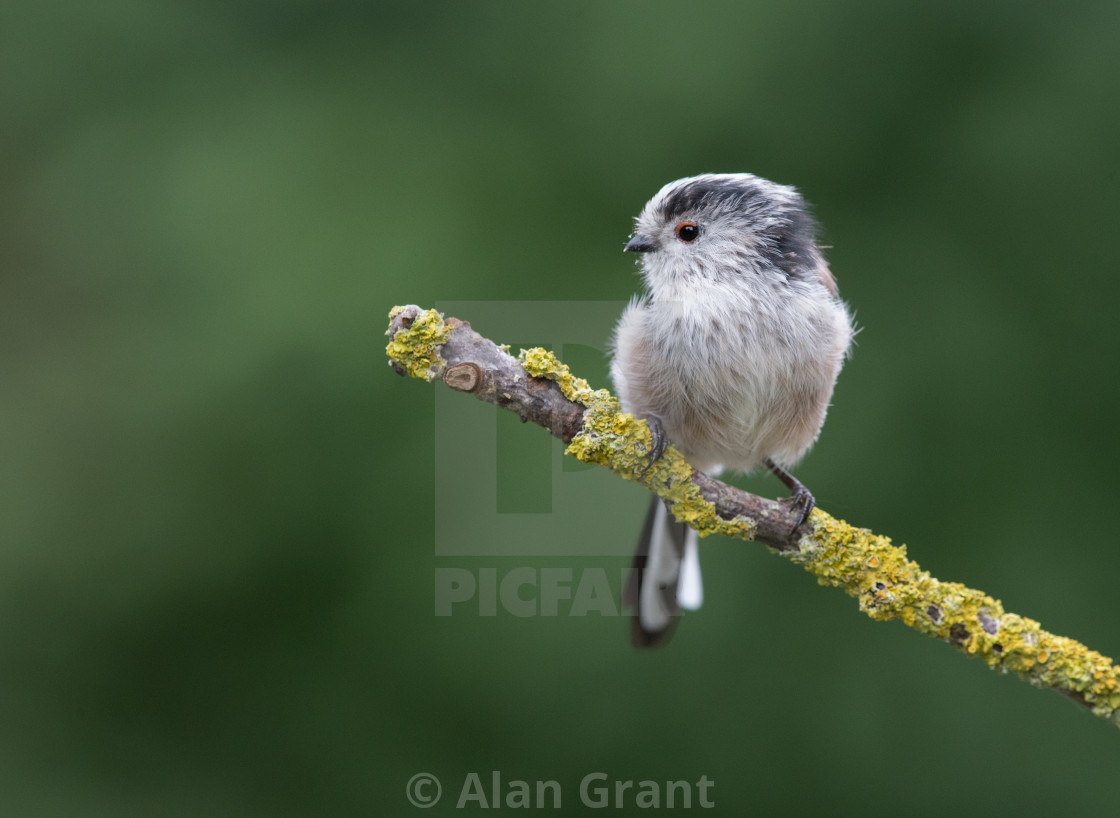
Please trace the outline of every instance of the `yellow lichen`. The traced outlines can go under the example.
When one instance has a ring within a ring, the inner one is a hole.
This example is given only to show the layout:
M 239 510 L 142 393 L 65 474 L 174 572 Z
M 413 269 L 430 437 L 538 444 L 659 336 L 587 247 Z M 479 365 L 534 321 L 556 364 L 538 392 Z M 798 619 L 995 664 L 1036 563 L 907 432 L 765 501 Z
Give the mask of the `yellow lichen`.
M 852 526 L 816 508 L 810 518 L 813 527 L 798 543 L 798 548 L 779 552 L 815 575 L 820 584 L 837 586 L 858 600 L 860 609 L 876 620 L 897 619 L 916 630 L 954 645 L 967 654 L 980 656 L 991 669 L 1014 673 L 1034 685 L 1056 689 L 1086 703 L 1094 713 L 1120 726 L 1120 670 L 1110 659 L 1076 641 L 1044 631 L 1036 621 L 1004 611 L 1000 601 L 961 584 L 936 580 L 907 557 L 905 546 L 894 546 L 889 538 Z M 748 519 L 722 520 L 691 480 L 692 468 L 671 445 L 659 461 L 647 469 L 652 439 L 647 423 L 621 410 L 618 400 L 606 390 L 594 390 L 547 350 L 522 350 L 518 360 L 531 376 L 555 381 L 567 398 L 585 407 L 583 426 L 566 451 L 582 461 L 606 466 L 627 480 L 641 482 L 667 502 L 677 520 L 686 522 L 704 536 L 715 533 L 743 539 L 752 539 L 755 525 Z M 415 377 L 433 380 L 445 364 L 438 351 L 452 333 L 439 313 L 428 309 L 417 314 L 410 326 L 395 333 L 386 350 L 391 360 Z M 389 314 L 393 319 L 405 308 L 396 306 Z
M 821 584 L 839 586 L 859 601 L 860 609 L 876 620 L 898 619 L 915 630 L 953 644 L 967 654 L 981 657 L 989 667 L 1004 672 L 1013 672 L 1036 686 L 1056 688 L 1084 700 L 1094 713 L 1120 725 L 1120 671 L 1111 660 L 1076 641 L 1045 632 L 1036 621 L 1004 611 L 1000 601 L 961 584 L 936 580 L 906 556 L 905 546 L 894 546 L 888 538 L 854 527 L 818 509 L 812 513 L 813 532 L 801 539 L 798 551 L 782 553 L 816 575 Z
M 544 378 L 556 382 L 568 400 L 586 405 L 584 398 L 589 393 L 593 391 L 586 380 L 572 375 L 568 366 L 564 364 L 551 352 L 539 347 L 520 350 L 518 360 L 531 377 Z
M 692 468 L 675 448 L 670 445 L 658 462 L 650 466 L 652 436 L 646 422 L 622 411 L 618 400 L 605 389 L 593 390 L 584 379 L 572 376 L 568 367 L 547 350 L 536 348 L 520 351 L 519 360 L 530 376 L 552 380 L 558 384 L 566 398 L 585 406 L 582 430 L 573 439 L 565 451 L 581 461 L 605 466 L 627 480 L 641 482 L 666 501 L 676 520 L 692 526 L 702 538 L 714 533 L 749 540 L 754 532 L 754 524 L 745 518 L 725 520 L 716 515 L 714 504 L 705 499 L 691 479 Z
M 409 376 L 430 381 L 438 375 L 445 365 L 439 351 L 440 347 L 447 342 L 452 329 L 444 323 L 443 316 L 434 309 L 419 312 L 409 326 L 395 332 L 386 348 L 388 357 L 404 369 Z M 398 316 L 406 307 L 396 306 L 389 313 L 390 320 Z

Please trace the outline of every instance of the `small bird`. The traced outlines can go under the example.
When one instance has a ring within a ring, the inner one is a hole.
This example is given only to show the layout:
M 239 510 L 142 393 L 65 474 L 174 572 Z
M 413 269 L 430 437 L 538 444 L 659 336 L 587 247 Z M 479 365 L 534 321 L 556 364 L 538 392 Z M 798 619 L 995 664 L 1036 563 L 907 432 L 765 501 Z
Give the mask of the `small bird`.
M 614 336 L 611 375 L 623 409 L 648 422 L 654 439 L 650 463 L 657 461 L 670 441 L 695 469 L 714 475 L 725 469 L 746 473 L 765 464 L 792 492 L 792 504 L 802 524 L 816 503 L 811 493 L 788 472 L 816 441 L 839 373 L 855 335 L 852 320 L 816 240 L 816 224 L 798 190 L 747 173 L 698 175 L 666 184 L 644 207 L 624 251 L 638 253 L 647 294 L 633 298 L 620 317 Z M 673 521 L 655 496 L 643 527 L 624 601 L 636 610 L 630 635 L 635 646 L 652 646 L 665 640 L 683 609 L 699 608 L 703 598 L 696 531 Z

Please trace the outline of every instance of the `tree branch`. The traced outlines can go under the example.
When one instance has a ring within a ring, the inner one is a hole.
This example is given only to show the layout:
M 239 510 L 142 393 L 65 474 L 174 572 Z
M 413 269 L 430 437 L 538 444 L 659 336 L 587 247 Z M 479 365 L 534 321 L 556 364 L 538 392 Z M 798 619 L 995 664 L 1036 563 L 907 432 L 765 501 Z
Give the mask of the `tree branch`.
M 1036 686 L 1050 688 L 1091 709 L 1093 713 L 1120 727 L 1120 669 L 1112 660 L 1074 640 L 1044 631 L 1036 621 L 1004 611 L 1001 603 L 980 591 L 933 578 L 888 538 L 850 525 L 816 508 L 800 529 L 790 502 L 761 498 L 693 470 L 674 447 L 668 447 L 664 457 L 647 470 L 651 440 L 647 423 L 621 411 L 617 400 L 606 389 L 595 390 L 544 349 L 522 350 L 519 357 L 473 331 L 466 322 L 412 305 L 391 310 L 387 354 L 396 372 L 430 381 L 438 377 L 453 389 L 514 412 L 568 444 L 567 452 L 583 461 L 603 465 L 625 479 L 638 482 L 667 502 L 676 519 L 692 526 L 703 536 L 714 533 L 762 543 L 813 573 L 821 584 L 837 586 L 858 600 L 860 609 L 875 620 L 897 619 L 913 629 L 953 645 L 967 655 L 979 657 L 992 669 L 1012 673 Z

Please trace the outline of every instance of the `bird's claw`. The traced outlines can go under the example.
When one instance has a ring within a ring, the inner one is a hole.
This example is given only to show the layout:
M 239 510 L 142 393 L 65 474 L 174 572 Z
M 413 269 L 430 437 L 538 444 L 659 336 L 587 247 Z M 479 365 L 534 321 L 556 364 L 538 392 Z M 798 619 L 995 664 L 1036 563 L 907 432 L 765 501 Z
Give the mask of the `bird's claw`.
M 803 486 L 799 486 L 790 498 L 790 510 L 796 513 L 799 508 L 802 509 L 792 530 L 795 531 L 805 523 L 815 506 L 815 499 L 809 490 Z
M 765 465 L 792 491 L 792 495 L 789 499 L 790 511 L 796 513 L 800 508 L 801 510 L 796 523 L 791 530 L 791 535 L 804 524 L 815 505 L 815 499 L 809 490 L 798 480 L 783 468 L 775 463 L 771 458 L 766 458 Z
M 653 416 L 649 416 L 646 420 L 651 436 L 650 458 L 648 464 L 639 475 L 639 479 L 644 478 L 649 471 L 662 457 L 668 445 L 668 441 L 663 428 L 659 419 Z

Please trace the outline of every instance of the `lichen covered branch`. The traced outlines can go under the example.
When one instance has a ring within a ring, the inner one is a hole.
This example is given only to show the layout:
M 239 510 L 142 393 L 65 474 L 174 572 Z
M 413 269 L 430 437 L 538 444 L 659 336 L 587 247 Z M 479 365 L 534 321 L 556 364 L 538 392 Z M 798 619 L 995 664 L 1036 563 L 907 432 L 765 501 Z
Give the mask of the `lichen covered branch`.
M 544 349 L 522 350 L 518 357 L 473 331 L 468 323 L 411 305 L 391 310 L 387 354 L 396 372 L 429 381 L 439 377 L 448 387 L 509 410 L 545 428 L 569 445 L 566 452 L 585 462 L 606 466 L 624 479 L 639 482 L 666 501 L 675 517 L 696 529 L 702 537 L 714 533 L 761 542 L 814 574 L 820 584 L 837 586 L 858 600 L 860 609 L 876 620 L 898 619 L 912 629 L 941 640 L 1003 672 L 1012 672 L 1034 685 L 1054 689 L 1120 727 L 1120 669 L 1110 659 L 1072 639 L 1051 634 L 1034 621 L 1003 610 L 1001 603 L 980 591 L 932 577 L 887 538 L 852 526 L 816 508 L 804 525 L 795 529 L 797 515 L 788 502 L 763 499 L 693 470 L 671 445 L 662 459 L 647 470 L 651 440 L 647 423 L 621 411 L 617 399 L 604 389 L 595 390 Z

